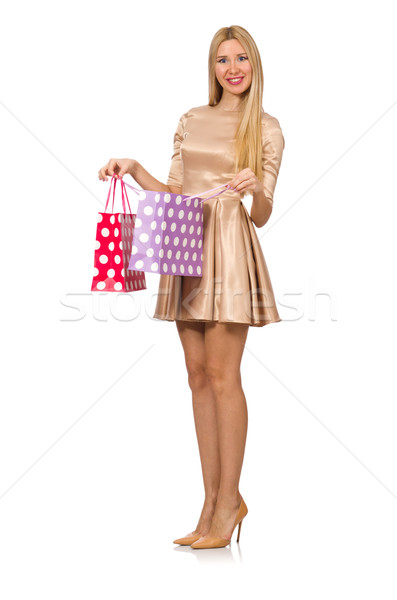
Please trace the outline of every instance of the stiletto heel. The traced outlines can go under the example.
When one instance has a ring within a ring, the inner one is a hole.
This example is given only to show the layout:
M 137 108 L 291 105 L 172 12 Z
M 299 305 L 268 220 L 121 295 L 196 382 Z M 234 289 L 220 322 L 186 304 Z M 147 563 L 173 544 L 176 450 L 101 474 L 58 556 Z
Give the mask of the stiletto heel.
M 205 536 L 190 544 L 191 548 L 196 549 L 214 548 L 225 547 L 231 543 L 231 538 L 227 539 L 222 537 L 216 537 Z M 232 531 L 232 536 L 235 528 L 238 524 L 239 525 L 237 538 L 237 542 L 239 542 L 241 526 L 243 520 L 248 513 L 248 509 L 242 497 L 240 504 Z
M 240 534 L 241 527 L 242 523 L 242 519 L 239 524 L 237 539 L 236 541 L 239 542 Z

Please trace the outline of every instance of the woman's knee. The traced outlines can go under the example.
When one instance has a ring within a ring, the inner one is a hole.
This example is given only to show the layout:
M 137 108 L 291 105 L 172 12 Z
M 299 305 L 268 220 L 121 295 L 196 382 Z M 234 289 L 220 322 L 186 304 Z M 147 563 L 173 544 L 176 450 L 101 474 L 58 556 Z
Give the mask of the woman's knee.
M 187 365 L 188 379 L 189 386 L 193 392 L 203 389 L 208 386 L 208 381 L 206 372 L 205 365 L 199 362 L 194 361 L 190 361 Z
M 214 393 L 218 395 L 222 393 L 226 393 L 235 388 L 241 386 L 241 379 L 240 372 L 238 371 L 228 369 L 226 365 L 208 365 L 206 368 L 206 378 Z

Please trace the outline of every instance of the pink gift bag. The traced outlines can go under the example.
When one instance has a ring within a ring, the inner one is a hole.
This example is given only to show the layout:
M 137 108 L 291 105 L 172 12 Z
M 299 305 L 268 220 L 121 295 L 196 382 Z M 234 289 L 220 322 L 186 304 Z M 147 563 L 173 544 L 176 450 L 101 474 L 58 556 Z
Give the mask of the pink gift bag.
M 131 292 L 146 289 L 145 272 L 128 268 L 131 250 L 136 215 L 132 214 L 124 183 L 121 179 L 121 186 L 123 213 L 114 213 L 114 202 L 117 178 L 112 177 L 110 184 L 106 205 L 105 212 L 99 212 L 98 217 L 94 263 L 94 273 L 92 282 L 91 291 L 120 292 Z M 111 213 L 106 212 L 108 205 L 113 181 L 113 200 Z M 126 213 L 125 198 L 128 204 L 130 213 Z

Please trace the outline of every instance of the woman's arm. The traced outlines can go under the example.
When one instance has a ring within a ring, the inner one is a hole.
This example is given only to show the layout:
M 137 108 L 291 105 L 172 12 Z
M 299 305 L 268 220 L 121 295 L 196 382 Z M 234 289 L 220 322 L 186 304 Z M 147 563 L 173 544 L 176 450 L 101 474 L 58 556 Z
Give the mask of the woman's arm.
M 269 219 L 272 212 L 273 206 L 273 201 L 265 196 L 263 189 L 259 191 L 254 191 L 252 194 L 253 199 L 252 203 L 250 216 L 256 227 L 260 228 L 266 224 Z
M 122 158 L 124 159 L 119 159 L 111 158 L 106 165 L 99 170 L 98 175 L 99 179 L 103 181 L 107 181 L 107 178 L 115 176 L 121 178 L 126 174 L 130 174 L 133 178 L 143 189 L 157 191 L 162 191 L 179 194 L 181 193 L 182 187 L 175 185 L 171 185 L 165 184 L 156 179 L 147 171 L 134 159 Z
M 259 180 L 255 174 L 249 167 L 241 171 L 232 179 L 228 185 L 232 190 L 242 194 L 248 191 L 252 193 L 253 202 L 252 203 L 250 217 L 256 227 L 260 228 L 267 222 L 271 214 L 273 206 L 273 199 L 268 197 L 265 193 L 265 188 L 264 183 Z
M 251 209 L 251 218 L 257 227 L 263 227 L 269 219 L 273 209 L 273 198 L 282 159 L 285 143 L 281 127 L 278 120 L 274 117 L 270 117 L 265 119 L 262 124 L 262 157 L 263 179 L 262 185 L 260 191 L 255 190 L 253 193 L 253 201 Z
M 182 192 L 182 188 L 176 186 L 172 186 L 165 184 L 161 182 L 155 178 L 147 171 L 144 168 L 137 160 L 131 160 L 131 166 L 128 172 L 139 185 L 144 189 L 154 191 L 163 191 L 172 193 L 181 194 Z

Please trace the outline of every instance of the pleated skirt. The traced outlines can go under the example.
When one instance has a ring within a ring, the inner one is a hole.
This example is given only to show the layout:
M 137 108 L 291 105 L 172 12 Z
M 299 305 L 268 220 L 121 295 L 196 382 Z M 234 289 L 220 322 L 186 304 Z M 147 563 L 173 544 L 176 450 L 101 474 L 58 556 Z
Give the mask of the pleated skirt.
M 263 253 L 253 224 L 246 208 L 241 199 L 214 198 L 203 202 L 203 242 L 202 253 L 203 257 L 202 277 L 178 276 L 161 274 L 159 284 L 156 307 L 152 318 L 171 321 L 177 320 L 228 323 L 243 323 L 258 327 L 280 321 L 270 277 Z

